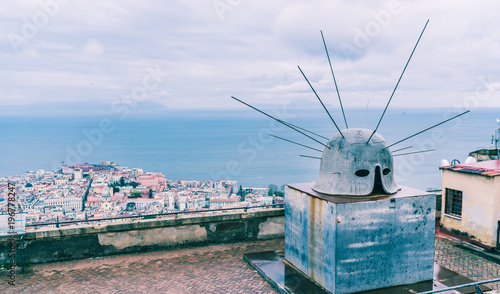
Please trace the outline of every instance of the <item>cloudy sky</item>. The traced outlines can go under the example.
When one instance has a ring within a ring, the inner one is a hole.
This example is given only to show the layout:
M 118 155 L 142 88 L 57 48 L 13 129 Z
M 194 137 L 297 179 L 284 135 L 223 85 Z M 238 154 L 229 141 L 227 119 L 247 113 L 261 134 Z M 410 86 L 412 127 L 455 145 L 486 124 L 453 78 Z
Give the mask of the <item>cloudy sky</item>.
M 170 108 L 225 108 L 242 107 L 230 99 L 231 94 L 258 105 L 268 103 L 302 105 L 318 102 L 297 68 L 299 64 L 320 95 L 330 105 L 339 105 L 319 31 L 324 33 L 345 107 L 364 107 L 369 99 L 371 106 L 384 107 L 426 21 L 430 21 L 392 102 L 394 107 L 500 107 L 500 95 L 496 91 L 500 86 L 500 1 L 316 1 L 278 0 L 271 1 L 251 0 L 115 0 L 99 1 L 77 0 L 3 1 L 0 7 L 1 26 L 0 73 L 0 106 L 52 103 L 124 102 L 134 100 L 161 103 Z

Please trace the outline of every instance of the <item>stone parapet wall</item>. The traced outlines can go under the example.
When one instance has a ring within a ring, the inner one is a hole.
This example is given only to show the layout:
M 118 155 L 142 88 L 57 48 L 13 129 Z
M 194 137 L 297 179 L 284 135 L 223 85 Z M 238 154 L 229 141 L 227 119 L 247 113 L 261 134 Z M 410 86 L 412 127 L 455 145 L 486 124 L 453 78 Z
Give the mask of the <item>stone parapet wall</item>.
M 86 225 L 58 228 L 40 229 L 27 232 L 24 237 L 25 248 L 23 253 L 27 261 L 32 264 L 54 262 L 139 252 L 159 250 L 166 250 L 174 248 L 201 245 L 226 243 L 249 240 L 278 238 L 284 236 L 284 209 L 263 209 L 261 210 L 250 210 L 246 212 L 225 212 L 206 214 L 182 216 L 167 218 L 142 220 L 123 222 L 100 223 L 93 225 Z M 0 237 L 0 263 L 6 263 L 12 261 L 8 256 L 11 244 L 8 237 Z M 21 251 L 17 249 L 16 257 L 22 257 Z

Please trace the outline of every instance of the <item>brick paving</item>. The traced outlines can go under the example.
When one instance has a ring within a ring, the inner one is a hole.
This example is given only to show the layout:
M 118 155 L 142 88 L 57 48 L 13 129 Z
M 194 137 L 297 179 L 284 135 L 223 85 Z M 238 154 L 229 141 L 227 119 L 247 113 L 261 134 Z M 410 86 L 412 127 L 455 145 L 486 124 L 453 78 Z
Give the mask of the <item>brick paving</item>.
M 284 248 L 284 239 L 279 239 L 219 245 L 128 255 L 124 255 L 95 259 L 33 266 L 29 273 L 17 274 L 15 287 L 10 286 L 3 271 L 0 280 L 0 293 L 59 293 L 64 294 L 77 293 L 81 294 L 86 293 L 173 293 L 177 294 L 194 293 L 277 293 L 260 275 L 243 260 L 243 254 L 247 252 L 257 252 Z
M 283 238 L 271 240 L 248 242 L 209 246 L 111 257 L 34 266 L 25 274 L 17 273 L 15 287 L 9 286 L 4 272 L 0 272 L 0 293 L 112 293 L 173 293 L 177 294 L 190 293 L 277 293 L 267 282 L 242 259 L 243 253 L 282 249 L 284 248 Z M 436 239 L 436 262 L 448 268 L 476 281 L 496 278 L 500 276 L 500 265 L 476 255 L 472 252 L 460 248 L 448 240 Z M 500 289 L 500 282 L 489 286 L 495 289 Z
M 500 264 L 486 259 L 477 255 L 472 251 L 462 249 L 453 242 L 436 238 L 435 243 L 435 257 L 434 255 L 435 262 L 447 268 L 475 281 L 480 281 L 494 279 L 500 277 Z M 500 283 L 496 283 L 492 284 L 485 285 L 496 290 L 500 290 Z

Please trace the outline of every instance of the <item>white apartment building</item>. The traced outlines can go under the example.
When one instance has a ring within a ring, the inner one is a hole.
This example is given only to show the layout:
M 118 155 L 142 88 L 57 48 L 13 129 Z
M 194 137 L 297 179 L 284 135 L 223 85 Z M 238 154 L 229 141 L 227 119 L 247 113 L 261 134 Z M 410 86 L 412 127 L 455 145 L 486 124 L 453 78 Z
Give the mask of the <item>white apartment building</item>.
M 39 203 L 35 206 L 39 209 L 43 207 L 49 207 L 58 206 L 62 208 L 64 212 L 77 211 L 81 211 L 82 207 L 82 199 L 77 197 L 60 197 L 56 198 L 48 198 L 44 200 L 40 201 L 43 203 Z

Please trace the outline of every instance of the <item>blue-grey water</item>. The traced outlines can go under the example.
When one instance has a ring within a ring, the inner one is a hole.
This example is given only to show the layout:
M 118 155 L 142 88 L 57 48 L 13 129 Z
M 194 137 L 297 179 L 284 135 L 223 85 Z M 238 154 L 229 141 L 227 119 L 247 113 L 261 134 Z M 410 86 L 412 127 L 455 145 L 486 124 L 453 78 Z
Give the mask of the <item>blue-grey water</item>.
M 63 160 L 68 164 L 88 162 L 97 163 L 103 160 L 113 161 L 122 166 L 142 168 L 146 171 L 162 172 L 168 179 L 216 180 L 221 179 L 237 180 L 243 186 L 266 187 L 270 184 L 281 184 L 316 181 L 320 160 L 302 157 L 298 155 L 322 156 L 319 152 L 269 137 L 268 132 L 323 150 L 321 145 L 293 131 L 281 126 L 270 119 L 249 109 L 233 111 L 215 111 L 185 110 L 151 114 L 143 113 L 122 117 L 118 115 L 105 115 L 29 116 L 18 115 L 0 116 L 0 178 L 36 169 L 53 170 L 60 168 Z M 469 152 L 481 147 L 490 147 L 492 135 L 498 127 L 495 120 L 500 114 L 499 109 L 476 109 L 459 120 L 453 121 L 398 145 L 401 148 L 413 145 L 407 152 L 435 148 L 435 152 L 416 155 L 396 157 L 395 173 L 399 184 L 422 189 L 441 187 L 439 166 L 441 159 L 464 161 Z M 415 110 L 389 109 L 378 131 L 391 143 L 424 129 L 462 111 L 449 111 L 442 109 L 421 109 Z M 337 131 L 327 115 L 320 109 L 299 110 L 276 107 L 267 111 L 280 115 L 283 119 L 328 137 L 333 136 Z M 371 129 L 375 127 L 383 110 L 347 109 L 346 113 L 350 127 L 365 127 Z M 332 113 L 341 129 L 345 128 L 341 112 Z M 100 127 L 101 120 L 108 124 Z

